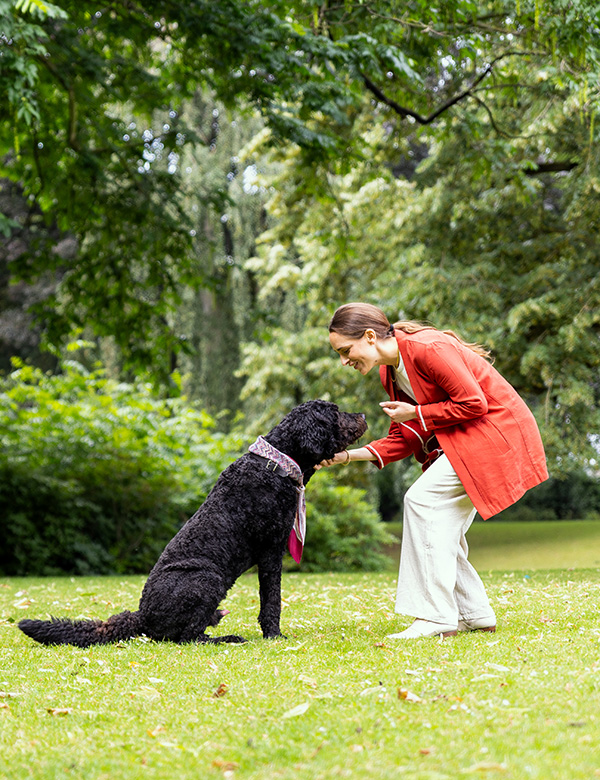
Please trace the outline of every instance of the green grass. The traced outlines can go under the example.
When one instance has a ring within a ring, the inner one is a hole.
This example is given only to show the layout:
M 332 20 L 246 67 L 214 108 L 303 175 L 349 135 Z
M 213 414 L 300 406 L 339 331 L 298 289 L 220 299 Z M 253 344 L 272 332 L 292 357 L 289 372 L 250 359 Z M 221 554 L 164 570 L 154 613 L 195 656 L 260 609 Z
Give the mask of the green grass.
M 600 566 L 600 521 L 538 522 L 523 522 L 483 521 L 479 519 L 471 527 L 467 535 L 470 551 L 469 558 L 478 571 L 592 568 Z M 391 569 L 396 569 L 399 558 L 400 545 L 390 548 Z M 401 524 L 390 524 L 386 526 L 395 536 L 401 537 Z
M 258 607 L 255 575 L 243 576 L 224 602 L 231 612 L 220 628 L 225 632 L 243 633 L 250 641 L 242 646 L 183 646 L 139 640 L 84 650 L 69 647 L 43 648 L 22 635 L 12 621 L 47 614 L 103 617 L 136 605 L 144 578 L 13 579 L 0 582 L 0 778 L 173 779 L 210 778 L 316 780 L 320 778 L 561 778 L 573 780 L 600 776 L 600 659 L 599 570 L 485 574 L 486 585 L 499 618 L 498 633 L 462 635 L 445 641 L 385 642 L 385 634 L 410 622 L 393 614 L 394 574 L 290 575 L 284 576 L 282 625 L 288 640 L 262 641 L 256 622 Z M 419 697 L 419 703 L 398 697 L 399 687 Z

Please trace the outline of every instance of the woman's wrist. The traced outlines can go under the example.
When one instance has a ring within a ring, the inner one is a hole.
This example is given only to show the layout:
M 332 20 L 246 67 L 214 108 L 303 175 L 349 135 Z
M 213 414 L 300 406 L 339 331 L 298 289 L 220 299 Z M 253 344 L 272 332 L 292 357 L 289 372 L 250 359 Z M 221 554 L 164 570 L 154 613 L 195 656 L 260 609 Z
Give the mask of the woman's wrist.
M 355 449 L 351 450 L 346 450 L 348 453 L 348 459 L 341 465 L 346 465 L 352 461 L 372 461 L 376 460 L 376 455 L 367 448 L 365 447 Z

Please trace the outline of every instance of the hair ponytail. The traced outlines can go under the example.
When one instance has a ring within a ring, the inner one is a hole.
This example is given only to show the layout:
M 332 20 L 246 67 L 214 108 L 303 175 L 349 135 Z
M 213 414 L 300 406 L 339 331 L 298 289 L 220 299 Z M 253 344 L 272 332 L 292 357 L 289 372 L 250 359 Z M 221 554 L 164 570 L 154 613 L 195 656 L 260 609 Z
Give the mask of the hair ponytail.
M 477 343 L 465 341 L 452 330 L 443 330 L 441 332 L 454 338 L 464 346 L 470 349 L 485 359 L 491 362 L 491 353 L 486 347 Z M 428 329 L 438 330 L 430 325 L 424 324 L 414 321 L 398 321 L 393 324 L 394 329 L 402 331 L 406 333 L 414 333 Z
M 367 329 L 372 329 L 380 339 L 386 339 L 394 336 L 394 329 L 410 334 L 425 330 L 438 330 L 431 325 L 415 321 L 399 321 L 391 324 L 382 310 L 371 304 L 355 302 L 343 305 L 336 310 L 329 325 L 329 332 L 335 332 L 353 339 L 361 339 Z M 470 349 L 483 358 L 491 362 L 491 354 L 487 348 L 477 343 L 466 342 L 451 330 L 440 331 L 454 338 L 464 346 Z

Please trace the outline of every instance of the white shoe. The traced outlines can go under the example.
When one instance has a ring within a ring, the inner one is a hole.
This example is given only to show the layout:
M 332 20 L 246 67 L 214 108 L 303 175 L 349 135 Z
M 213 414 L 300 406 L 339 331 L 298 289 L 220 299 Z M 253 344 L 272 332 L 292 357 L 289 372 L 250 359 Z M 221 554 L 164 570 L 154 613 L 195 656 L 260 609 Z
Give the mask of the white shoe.
M 458 632 L 479 631 L 483 631 L 492 633 L 496 631 L 496 617 L 492 615 L 491 617 L 466 620 L 459 619 L 458 624 Z
M 387 635 L 385 639 L 409 639 L 439 637 L 444 638 L 449 636 L 453 636 L 457 634 L 457 627 L 450 625 L 437 623 L 420 619 L 416 619 L 407 629 L 399 633 Z

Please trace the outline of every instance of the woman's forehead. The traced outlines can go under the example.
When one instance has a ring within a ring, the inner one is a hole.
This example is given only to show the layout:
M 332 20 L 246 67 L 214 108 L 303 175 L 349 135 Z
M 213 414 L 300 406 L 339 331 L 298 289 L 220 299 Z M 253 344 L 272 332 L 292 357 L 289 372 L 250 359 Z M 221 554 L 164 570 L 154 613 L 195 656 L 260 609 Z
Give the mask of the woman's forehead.
M 339 351 L 348 348 L 354 344 L 356 340 L 343 335 L 336 332 L 331 332 L 329 335 L 331 345 L 335 351 Z

